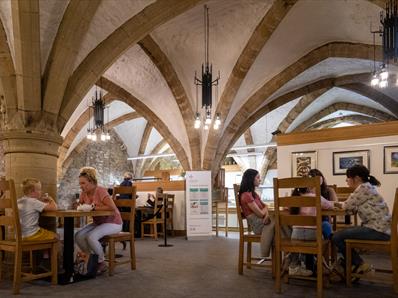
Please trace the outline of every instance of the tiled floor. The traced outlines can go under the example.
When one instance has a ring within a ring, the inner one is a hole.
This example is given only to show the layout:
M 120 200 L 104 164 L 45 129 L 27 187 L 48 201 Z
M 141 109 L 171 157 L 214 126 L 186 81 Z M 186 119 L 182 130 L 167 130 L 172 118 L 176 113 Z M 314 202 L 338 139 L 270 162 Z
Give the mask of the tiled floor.
M 183 238 L 169 238 L 169 242 L 175 246 L 167 248 L 158 247 L 162 240 L 156 241 L 148 239 L 136 241 L 137 261 L 137 270 L 133 272 L 126 265 L 116 268 L 116 273 L 113 277 L 101 276 L 95 279 L 66 286 L 51 286 L 47 283 L 42 281 L 23 284 L 20 297 L 163 297 L 229 297 L 315 297 L 315 283 L 295 281 L 283 285 L 283 294 L 279 295 L 274 293 L 274 282 L 269 272 L 257 269 L 245 270 L 242 276 L 237 274 L 238 241 L 235 234 L 228 238 L 221 237 L 200 241 L 187 241 Z M 351 288 L 346 288 L 343 283 L 334 284 L 324 291 L 326 297 L 358 297 L 362 298 L 373 297 L 398 297 L 394 294 L 390 285 L 374 284 L 362 281 Z M 0 285 L 0 297 L 11 297 L 11 281 L 3 281 Z M 372 255 L 369 260 L 378 264 L 387 263 L 386 257 L 378 255 Z

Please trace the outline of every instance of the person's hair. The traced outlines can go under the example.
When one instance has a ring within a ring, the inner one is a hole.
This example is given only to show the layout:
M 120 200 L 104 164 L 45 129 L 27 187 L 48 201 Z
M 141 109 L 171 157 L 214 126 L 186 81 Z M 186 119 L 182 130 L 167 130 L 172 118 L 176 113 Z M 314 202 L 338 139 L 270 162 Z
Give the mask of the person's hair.
M 308 188 L 304 188 L 306 187 L 302 188 L 295 188 L 292 192 L 292 196 L 300 196 L 308 192 Z M 300 212 L 300 207 L 290 207 L 289 209 L 289 213 L 293 215 L 298 215 Z
M 239 202 L 240 200 L 241 194 L 245 192 L 249 192 L 252 193 L 253 197 L 255 196 L 255 186 L 254 184 L 255 178 L 259 173 L 257 170 L 253 169 L 248 169 L 244 172 L 240 186 L 239 193 Z
M 157 187 L 156 189 L 156 193 L 163 193 L 163 188 L 161 187 Z
M 84 167 L 80 169 L 80 172 L 79 177 L 86 177 L 88 180 L 90 182 L 96 185 L 97 185 L 97 178 L 96 169 L 92 167 Z
M 380 186 L 381 184 L 374 176 L 370 175 L 370 173 L 369 171 L 365 166 L 361 165 L 355 165 L 347 169 L 346 174 L 347 177 L 350 178 L 355 178 L 357 175 L 362 181 L 363 182 L 368 182 L 373 185 Z
M 22 189 L 24 194 L 27 195 L 36 190 L 37 185 L 41 185 L 41 181 L 35 178 L 27 178 L 22 181 Z
M 308 176 L 311 177 L 322 177 L 322 182 L 320 186 L 321 191 L 321 195 L 326 199 L 329 200 L 330 198 L 329 188 L 328 188 L 326 180 L 324 176 L 320 170 L 316 169 L 312 169 L 308 172 Z
M 125 172 L 123 176 L 125 177 L 123 178 L 129 180 L 133 178 L 133 174 L 130 172 Z

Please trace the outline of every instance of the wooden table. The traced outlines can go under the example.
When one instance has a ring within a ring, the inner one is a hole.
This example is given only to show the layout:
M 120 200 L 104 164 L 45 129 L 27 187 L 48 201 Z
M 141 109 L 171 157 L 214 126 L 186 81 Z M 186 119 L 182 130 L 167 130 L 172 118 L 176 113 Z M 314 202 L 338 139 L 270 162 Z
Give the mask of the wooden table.
M 63 284 L 67 284 L 73 282 L 74 264 L 73 256 L 74 256 L 74 217 L 100 216 L 106 216 L 113 215 L 115 211 L 102 211 L 104 210 L 96 211 L 88 211 L 66 210 L 57 210 L 55 211 L 46 211 L 41 213 L 42 216 L 64 218 L 64 242 L 63 263 L 63 267 L 65 271 L 65 274 L 59 278 L 59 283 Z
M 322 215 L 325 216 L 330 216 L 332 219 L 332 225 L 333 229 L 331 229 L 335 232 L 337 229 L 337 216 L 348 216 L 355 215 L 355 214 L 349 211 L 342 209 L 337 208 L 333 209 L 327 210 L 322 210 Z M 356 220 L 355 218 L 355 222 L 356 224 Z

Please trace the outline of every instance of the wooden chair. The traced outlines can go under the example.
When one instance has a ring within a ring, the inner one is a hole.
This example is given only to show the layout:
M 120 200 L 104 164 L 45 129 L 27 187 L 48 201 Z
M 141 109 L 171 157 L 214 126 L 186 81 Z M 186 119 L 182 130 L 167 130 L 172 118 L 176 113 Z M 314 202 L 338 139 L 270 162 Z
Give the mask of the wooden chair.
M 128 208 L 131 210 L 127 211 L 121 211 L 121 216 L 123 220 L 129 221 L 129 232 L 121 232 L 116 234 L 108 235 L 102 238 L 101 241 L 105 243 L 108 242 L 109 244 L 109 251 L 108 256 L 109 268 L 108 272 L 110 276 L 113 275 L 114 269 L 117 265 L 122 265 L 130 262 L 131 270 L 135 270 L 136 268 L 135 246 L 134 233 L 135 207 L 136 203 L 136 199 L 117 199 L 117 195 L 123 194 L 127 194 L 134 198 L 136 197 L 136 186 L 116 186 L 113 190 L 112 198 L 118 208 Z M 130 259 L 121 261 L 115 259 L 115 244 L 118 242 L 122 242 L 125 241 L 130 241 Z
M 157 225 L 161 225 L 162 226 L 162 230 L 160 231 L 164 232 L 165 228 L 164 223 L 163 200 L 163 196 L 166 194 L 158 194 L 155 200 L 153 212 L 154 212 L 154 217 L 145 221 L 141 221 L 141 239 L 144 239 L 145 236 L 149 236 L 154 238 L 156 241 L 158 238 L 158 229 Z M 144 229 L 145 225 L 149 225 L 150 227 L 150 232 L 147 234 Z
M 394 204 L 392 213 L 391 236 L 390 241 L 363 240 L 359 240 L 349 239 L 345 240 L 346 246 L 346 285 L 350 287 L 351 283 L 352 277 L 361 277 L 361 274 L 353 274 L 351 266 L 352 257 L 351 253 L 353 249 L 360 249 L 374 251 L 383 251 L 389 253 L 391 258 L 392 270 L 376 269 L 376 272 L 385 272 L 393 274 L 393 284 L 394 290 L 398 295 L 398 233 L 397 229 L 398 221 L 398 187 L 396 190 Z
M 276 268 L 275 291 L 281 293 L 281 253 L 295 253 L 314 254 L 317 258 L 317 274 L 316 278 L 310 277 L 299 277 L 303 279 L 317 279 L 317 297 L 322 297 L 323 293 L 323 253 L 328 251 L 329 240 L 322 240 L 322 222 L 320 192 L 320 177 L 314 177 L 312 178 L 288 178 L 280 179 L 274 178 L 275 222 L 275 247 L 276 251 L 275 256 Z M 282 238 L 282 229 L 284 225 L 293 226 L 316 226 L 316 240 L 310 241 L 293 240 L 289 238 Z M 316 216 L 292 215 L 285 211 L 280 211 L 280 208 L 289 208 L 292 207 L 316 207 Z M 290 193 L 293 188 L 303 188 L 315 188 L 315 196 L 292 196 L 288 194 L 284 196 L 280 195 L 281 191 Z
M 166 222 L 168 227 L 170 227 L 171 235 L 174 236 L 174 232 L 173 217 L 174 205 L 175 195 L 173 194 L 167 194 L 166 213 Z
M 13 294 L 18 294 L 20 291 L 20 285 L 22 281 L 29 281 L 46 277 L 51 277 L 51 283 L 56 286 L 57 282 L 57 263 L 58 239 L 48 240 L 26 241 L 22 240 L 20 222 L 14 182 L 13 180 L 6 180 L 2 179 L 0 182 L 0 191 L 6 194 L 0 199 L 0 209 L 5 209 L 4 213 L 0 215 L 0 281 L 1 277 L 3 254 L 5 251 L 14 253 Z M 22 272 L 22 252 L 29 252 L 31 256 L 32 251 L 45 250 L 49 248 L 51 255 L 51 271 L 43 273 L 37 274 L 30 272 Z
M 243 273 L 243 267 L 245 264 L 247 269 L 251 269 L 251 267 L 271 267 L 274 275 L 273 257 L 274 259 L 274 249 L 272 249 L 272 259 L 265 263 L 258 263 L 262 258 L 252 258 L 252 243 L 261 243 L 261 235 L 257 235 L 250 231 L 250 227 L 248 225 L 248 230 L 246 233 L 243 222 L 245 218 L 242 212 L 239 200 L 239 185 L 235 184 L 232 186 L 234 187 L 236 206 L 238 223 L 239 231 L 239 248 L 238 269 L 238 273 L 242 275 Z M 244 262 L 244 243 L 247 242 L 246 262 Z M 257 262 L 252 263 L 256 260 Z

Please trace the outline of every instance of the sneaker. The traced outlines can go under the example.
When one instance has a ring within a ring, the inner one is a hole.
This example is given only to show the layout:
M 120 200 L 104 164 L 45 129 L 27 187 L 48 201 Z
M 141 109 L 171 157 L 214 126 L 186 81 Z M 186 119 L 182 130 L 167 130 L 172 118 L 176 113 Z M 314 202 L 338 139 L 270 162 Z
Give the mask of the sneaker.
M 108 268 L 105 262 L 100 262 L 102 263 L 98 263 L 97 274 L 98 275 L 100 275 L 108 270 Z
M 330 281 L 335 283 L 340 282 L 345 280 L 345 268 L 343 267 L 341 259 L 339 259 L 331 266 L 330 270 L 331 272 L 329 278 Z
M 300 266 L 293 267 L 289 266 L 289 275 L 299 276 L 303 276 L 308 277 L 312 275 L 313 273 L 312 271 L 307 269 L 303 268 Z

